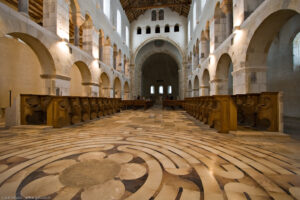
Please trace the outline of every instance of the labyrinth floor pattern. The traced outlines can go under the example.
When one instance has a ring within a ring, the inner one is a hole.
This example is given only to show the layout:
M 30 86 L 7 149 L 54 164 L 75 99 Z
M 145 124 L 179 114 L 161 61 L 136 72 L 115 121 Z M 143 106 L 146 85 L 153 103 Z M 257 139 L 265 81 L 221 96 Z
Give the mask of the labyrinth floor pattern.
M 243 137 L 239 137 L 228 134 L 219 134 L 194 120 L 182 111 L 164 111 L 157 109 L 152 109 L 147 111 L 128 111 L 75 127 L 60 129 L 13 129 L 0 131 L 0 199 L 57 199 L 62 200 L 75 199 L 92 200 L 96 199 L 105 200 L 130 199 L 139 200 L 174 200 L 178 199 L 187 200 L 201 199 L 212 200 L 274 199 L 278 200 L 293 199 L 300 199 L 300 142 L 287 138 Z

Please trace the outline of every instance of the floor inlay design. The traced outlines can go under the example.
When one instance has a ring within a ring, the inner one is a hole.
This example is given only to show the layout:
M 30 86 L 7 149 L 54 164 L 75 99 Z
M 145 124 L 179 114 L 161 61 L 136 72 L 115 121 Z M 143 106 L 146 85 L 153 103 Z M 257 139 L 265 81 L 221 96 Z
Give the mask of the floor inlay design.
M 20 129 L 0 130 L 0 199 L 45 199 L 66 200 L 71 199 L 96 200 L 115 200 L 119 199 L 138 200 L 148 199 L 163 200 L 195 200 L 203 199 L 207 200 L 260 199 L 300 199 L 300 142 L 287 138 L 245 137 L 238 137 L 228 134 L 219 134 L 189 117 L 184 111 L 164 111 L 155 108 L 147 111 L 126 111 L 119 114 L 79 126 L 60 129 Z

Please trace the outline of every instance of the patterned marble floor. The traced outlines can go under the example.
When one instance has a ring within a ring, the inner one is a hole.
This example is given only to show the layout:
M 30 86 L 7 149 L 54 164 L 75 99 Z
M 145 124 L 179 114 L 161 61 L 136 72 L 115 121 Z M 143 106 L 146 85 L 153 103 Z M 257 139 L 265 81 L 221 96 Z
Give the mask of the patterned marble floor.
M 300 199 L 300 142 L 289 138 L 239 137 L 228 134 L 219 134 L 194 120 L 183 111 L 163 111 L 159 109 L 152 109 L 147 111 L 128 111 L 75 127 L 60 129 L 18 128 L 7 130 L 0 130 L 0 199 L 47 199 L 66 200 L 70 199 L 97 200 L 112 200 L 123 199 L 146 200 L 150 199 L 161 200 L 192 200 L 197 199 L 213 200 L 274 199 L 278 200 L 293 199 Z

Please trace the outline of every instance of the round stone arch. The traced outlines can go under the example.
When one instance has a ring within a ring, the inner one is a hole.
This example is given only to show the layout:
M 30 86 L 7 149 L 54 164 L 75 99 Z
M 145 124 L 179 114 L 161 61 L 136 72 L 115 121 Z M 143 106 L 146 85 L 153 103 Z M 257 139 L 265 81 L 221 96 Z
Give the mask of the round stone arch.
M 125 100 L 129 100 L 130 96 L 130 89 L 129 82 L 126 80 L 123 87 L 123 99 Z
M 47 47 L 38 39 L 37 38 L 26 33 L 18 32 L 14 32 L 6 34 L 18 39 L 19 39 L 27 44 L 34 52 L 36 54 L 39 61 L 41 65 L 42 69 L 43 76 L 53 76 L 56 74 L 56 70 L 53 57 L 52 56 Z
M 121 98 L 122 96 L 122 83 L 121 79 L 117 76 L 114 78 L 113 85 L 113 97 L 116 98 Z
M 183 68 L 185 57 L 184 53 L 183 52 L 179 46 L 173 41 L 169 39 L 162 37 L 158 37 L 156 38 L 152 38 L 142 43 L 137 49 L 135 53 L 132 57 L 132 61 L 134 62 L 133 66 L 134 66 L 134 76 L 133 84 L 131 84 L 134 97 L 141 96 L 142 91 L 141 87 L 142 83 L 142 67 L 144 62 L 151 56 L 155 54 L 162 53 L 166 54 L 173 58 L 176 63 L 178 67 L 179 77 L 179 95 L 180 99 L 184 98 L 185 85 L 184 80 Z M 157 47 L 158 44 L 155 45 L 156 41 L 162 41 L 163 45 L 164 46 Z
M 51 81 L 56 78 L 56 70 L 52 56 L 44 44 L 37 38 L 26 33 L 16 32 L 11 32 L 0 38 L 0 58 L 2 67 L 0 67 L 0 107 L 1 111 L 10 106 L 16 101 L 20 94 L 35 94 L 52 95 L 54 92 L 55 84 Z
M 199 75 L 195 75 L 193 83 L 193 95 L 194 97 L 198 97 L 199 96 L 199 92 L 200 82 L 198 76 Z
M 91 94 L 91 88 L 90 88 L 92 81 L 92 75 L 90 70 L 88 66 L 85 62 L 81 61 L 76 61 L 74 63 L 70 69 L 69 75 L 71 79 L 70 82 L 70 95 L 73 96 L 90 96 Z
M 233 79 L 232 75 L 233 69 L 233 64 L 232 57 L 227 53 L 223 53 L 225 54 L 221 54 L 221 55 L 216 63 L 216 67 L 212 75 L 214 77 L 212 81 L 211 80 L 211 84 L 214 89 L 213 93 L 216 95 L 232 95 L 233 93 Z
M 256 12 L 260 19 L 260 23 L 254 23 L 247 25 L 240 30 L 235 31 L 236 36 L 243 45 L 243 47 L 238 51 L 241 52 L 234 62 L 235 63 L 239 63 L 238 70 L 234 70 L 234 79 L 239 80 L 239 84 L 235 81 L 234 93 L 254 93 L 266 91 L 266 79 L 267 67 L 266 63 L 269 50 L 274 39 L 284 25 L 293 17 L 300 14 L 300 8 L 297 0 L 286 1 L 284 0 L 265 0 L 271 2 L 269 3 L 261 4 L 261 8 Z M 275 6 L 267 6 L 270 4 Z
M 102 97 L 110 97 L 111 95 L 111 78 L 107 72 L 104 71 L 100 74 L 99 79 L 99 96 Z
M 209 70 L 210 69 L 205 68 L 202 73 L 201 78 L 200 85 L 201 83 L 200 88 L 200 95 L 203 96 L 210 96 L 211 86 L 210 87 L 211 83 L 210 85 L 211 80 L 211 76 Z

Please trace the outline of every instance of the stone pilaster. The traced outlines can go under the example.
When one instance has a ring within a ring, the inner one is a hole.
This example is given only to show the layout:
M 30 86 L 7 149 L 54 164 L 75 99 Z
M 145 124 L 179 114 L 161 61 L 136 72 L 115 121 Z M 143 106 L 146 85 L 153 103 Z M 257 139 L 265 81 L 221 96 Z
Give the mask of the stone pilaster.
M 69 41 L 69 6 L 67 1 L 63 0 L 44 0 L 43 3 L 43 26 L 48 30 L 56 34 L 61 38 L 65 40 Z
M 233 77 L 233 90 L 234 94 L 259 93 L 264 92 L 267 90 L 266 81 L 267 83 L 267 78 L 266 74 L 267 68 L 264 66 L 258 66 L 254 67 L 244 67 L 240 68 L 232 73 Z
M 111 45 L 110 44 L 106 44 L 103 48 L 103 60 L 105 64 L 112 67 L 113 63 L 113 49 Z
M 122 56 L 120 52 L 118 52 L 116 58 L 116 70 L 120 72 L 122 72 L 122 67 L 123 69 L 122 64 L 123 66 L 122 62 L 123 64 L 122 60 Z
M 87 52 L 91 55 L 96 59 L 100 58 L 99 57 L 99 32 L 92 26 L 94 25 L 89 24 L 87 25 L 83 25 L 83 50 Z
M 228 93 L 228 80 L 215 79 L 211 81 L 211 95 L 227 95 Z

